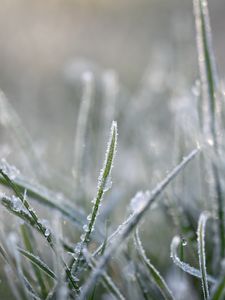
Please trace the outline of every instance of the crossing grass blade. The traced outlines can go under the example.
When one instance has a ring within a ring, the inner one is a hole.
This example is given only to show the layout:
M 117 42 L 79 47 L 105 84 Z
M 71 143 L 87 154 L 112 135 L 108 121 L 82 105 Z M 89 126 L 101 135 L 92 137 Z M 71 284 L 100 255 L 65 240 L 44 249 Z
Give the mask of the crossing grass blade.
M 160 182 L 157 186 L 151 193 L 148 200 L 147 200 L 145 205 L 137 212 L 139 213 L 134 214 L 129 223 L 123 229 L 118 237 L 111 244 L 105 251 L 105 253 L 100 259 L 95 269 L 91 274 L 85 285 L 84 285 L 81 293 L 79 299 L 84 300 L 93 285 L 101 275 L 103 270 L 110 259 L 113 253 L 115 253 L 119 248 L 118 246 L 123 244 L 133 230 L 139 223 L 142 219 L 148 210 L 158 197 L 164 190 L 167 186 L 184 168 L 197 154 L 199 151 L 199 149 L 194 149 L 188 156 L 183 159 L 181 163 L 174 168 L 171 172 L 169 172 L 165 179 Z
M 153 265 L 147 257 L 144 249 L 141 242 L 139 235 L 138 228 L 136 228 L 134 242 L 135 240 L 135 245 L 139 256 L 142 261 L 147 268 L 151 277 L 153 281 L 160 291 L 163 296 L 165 300 L 174 300 L 174 296 L 173 296 L 171 291 L 163 278 L 160 274 L 159 272 Z

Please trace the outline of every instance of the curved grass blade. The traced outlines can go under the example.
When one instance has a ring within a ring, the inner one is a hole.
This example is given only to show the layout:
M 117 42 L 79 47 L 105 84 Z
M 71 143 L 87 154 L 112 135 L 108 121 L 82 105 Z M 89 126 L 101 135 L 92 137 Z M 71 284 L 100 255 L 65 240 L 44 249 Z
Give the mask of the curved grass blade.
M 202 285 L 204 298 L 205 300 L 209 299 L 209 291 L 207 279 L 206 265 L 205 248 L 205 230 L 206 222 L 209 216 L 209 213 L 207 212 L 203 212 L 200 216 L 199 218 L 197 234 L 198 238 L 198 250 L 199 262 L 201 274 Z
M 181 269 L 185 272 L 191 275 L 200 279 L 201 279 L 202 276 L 200 271 L 197 269 L 184 262 L 180 260 L 177 253 L 179 245 L 181 244 L 181 240 L 179 236 L 174 236 L 171 243 L 171 257 L 173 260 L 174 264 L 175 264 Z M 207 275 L 207 278 L 208 282 L 216 284 L 216 279 L 209 275 Z
M 82 252 L 85 245 L 89 242 L 91 233 L 94 229 L 95 222 L 97 217 L 101 202 L 106 191 L 108 190 L 110 181 L 110 177 L 117 146 L 117 124 L 114 120 L 112 123 L 110 136 L 106 152 L 104 166 L 100 173 L 96 198 L 93 201 L 94 205 L 90 217 L 88 217 L 89 223 L 86 225 L 84 225 L 84 233 L 81 237 L 81 241 L 78 245 L 78 250 L 77 257 L 73 259 L 71 265 L 72 273 L 75 275 L 79 267 L 82 256 Z
M 174 298 L 171 291 L 163 278 L 160 274 L 158 270 L 155 268 L 147 257 L 144 249 L 141 242 L 139 235 L 138 229 L 136 228 L 134 241 L 139 256 L 148 270 L 151 277 L 155 284 L 158 288 L 163 296 L 165 300 L 174 300 Z
M 95 269 L 90 276 L 83 288 L 79 298 L 80 300 L 84 300 L 94 283 L 98 280 L 102 273 L 102 271 L 110 259 L 113 252 L 114 254 L 128 237 L 133 230 L 138 224 L 148 210 L 158 197 L 164 190 L 167 186 L 179 173 L 198 153 L 199 149 L 194 149 L 188 156 L 184 158 L 182 162 L 175 167 L 171 172 L 169 172 L 165 179 L 161 181 L 151 193 L 145 204 L 138 212 L 134 214 L 130 221 L 124 228 L 121 232 L 119 236 L 111 244 L 111 246 L 106 249 L 104 256 L 101 257 Z

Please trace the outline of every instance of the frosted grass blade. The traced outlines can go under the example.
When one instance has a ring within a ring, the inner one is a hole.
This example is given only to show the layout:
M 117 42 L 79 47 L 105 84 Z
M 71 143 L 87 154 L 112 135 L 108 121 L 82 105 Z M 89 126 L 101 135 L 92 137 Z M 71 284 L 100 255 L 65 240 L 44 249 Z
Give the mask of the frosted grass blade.
M 218 89 L 218 79 L 214 54 L 213 49 L 210 23 L 207 0 L 193 0 L 196 25 L 196 35 L 198 52 L 199 68 L 200 78 L 202 89 L 202 94 L 204 103 L 203 107 L 204 111 L 204 123 L 206 138 L 208 141 L 212 140 L 212 145 L 217 157 L 219 155 L 219 151 L 217 125 L 217 118 L 220 116 L 217 113 L 218 104 L 216 100 L 216 93 Z M 219 252 L 220 258 L 223 258 L 225 254 L 225 239 L 224 216 L 224 201 L 222 195 L 222 190 L 219 171 L 217 166 L 212 160 L 211 165 L 211 171 L 213 175 L 215 183 L 215 188 L 217 204 L 217 213 L 219 221 L 218 224 L 218 231 L 220 247 Z
M 202 284 L 204 299 L 207 300 L 209 299 L 209 291 L 207 279 L 206 264 L 205 245 L 205 230 L 206 222 L 209 216 L 209 213 L 207 212 L 203 212 L 200 216 L 199 218 L 197 234 L 198 240 L 198 249 L 199 263 L 200 267 Z
M 94 229 L 95 222 L 98 214 L 101 203 L 105 193 L 108 189 L 111 181 L 110 177 L 117 146 L 117 124 L 114 120 L 111 127 L 111 132 L 106 152 L 104 165 L 102 170 L 101 170 L 98 182 L 98 186 L 96 198 L 93 201 L 93 207 L 92 212 L 90 216 L 88 224 L 84 226 L 84 233 L 81 237 L 81 241 L 78 245 L 79 249 L 78 250 L 77 257 L 72 261 L 71 266 L 72 272 L 74 275 L 77 271 L 82 257 L 82 252 L 85 245 L 89 242 L 91 233 Z
M 178 258 L 177 250 L 180 244 L 181 244 L 181 240 L 179 236 L 175 236 L 172 240 L 171 245 L 171 257 L 173 260 L 174 264 L 175 264 L 181 269 L 185 272 L 191 275 L 200 279 L 201 279 L 202 276 L 201 271 L 180 260 L 179 256 Z M 216 279 L 209 275 L 207 275 L 207 281 L 211 283 L 216 283 Z
M 158 288 L 162 294 L 165 300 L 174 300 L 174 298 L 171 291 L 163 278 L 160 274 L 158 270 L 155 268 L 147 257 L 145 251 L 143 247 L 139 236 L 138 229 L 136 229 L 135 233 L 135 237 L 134 239 L 136 248 L 139 256 L 148 270 L 151 277 L 155 284 Z
M 26 248 L 29 252 L 35 254 L 33 253 L 37 252 L 37 248 L 35 240 L 30 229 L 26 224 L 22 224 L 20 227 L 21 231 L 21 236 L 22 234 L 24 244 Z M 44 298 L 46 298 L 48 294 L 44 278 L 42 274 L 37 266 L 33 264 L 32 266 L 37 279 L 37 281 L 40 287 L 41 292 L 41 296 Z
M 55 274 L 41 259 L 30 252 L 19 247 L 18 246 L 18 251 L 31 262 L 35 265 L 46 274 L 51 278 L 56 280 L 57 278 Z
M 118 250 L 120 245 L 123 243 L 133 230 L 138 224 L 148 210 L 158 197 L 164 190 L 167 186 L 180 172 L 197 154 L 199 151 L 199 149 L 194 149 L 188 156 L 184 158 L 182 162 L 178 165 L 170 172 L 168 174 L 165 179 L 160 182 L 157 186 L 151 193 L 146 203 L 138 213 L 134 214 L 130 221 L 121 232 L 119 236 L 111 244 L 111 246 L 106 249 L 104 256 L 101 257 L 95 269 L 90 276 L 86 283 L 83 287 L 80 297 L 80 299 L 84 300 L 93 285 L 101 275 L 103 270 L 110 259 L 113 253 L 114 253 Z

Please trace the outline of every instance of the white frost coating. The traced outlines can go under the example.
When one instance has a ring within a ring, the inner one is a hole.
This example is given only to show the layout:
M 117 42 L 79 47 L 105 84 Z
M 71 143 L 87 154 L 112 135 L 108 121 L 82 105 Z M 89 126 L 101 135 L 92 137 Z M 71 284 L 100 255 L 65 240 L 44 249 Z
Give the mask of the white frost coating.
M 208 217 L 209 219 L 210 214 L 207 212 L 202 212 L 199 218 L 197 234 L 198 240 L 198 249 L 199 263 L 201 274 L 202 286 L 204 297 L 204 299 L 209 299 L 209 291 L 207 279 L 206 263 L 205 246 L 205 228 Z
M 12 180 L 14 180 L 20 173 L 20 172 L 15 166 L 8 164 L 8 162 L 3 158 L 2 160 L 1 158 L 0 164 L 0 168 L 3 172 L 4 173 Z
M 140 191 L 138 192 L 137 192 L 135 196 L 131 199 L 130 205 L 132 212 L 137 213 L 141 211 L 143 209 L 147 202 L 149 198 L 150 194 L 150 192 L 148 191 L 144 192 Z

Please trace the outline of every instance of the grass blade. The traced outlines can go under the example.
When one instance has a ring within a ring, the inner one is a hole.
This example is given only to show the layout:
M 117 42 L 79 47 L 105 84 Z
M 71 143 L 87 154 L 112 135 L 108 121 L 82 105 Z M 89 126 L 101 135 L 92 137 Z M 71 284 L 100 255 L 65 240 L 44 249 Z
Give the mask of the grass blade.
M 206 266 L 205 247 L 205 230 L 206 222 L 209 216 L 209 213 L 207 212 L 203 212 L 200 216 L 199 218 L 197 234 L 198 238 L 198 248 L 199 262 L 201 274 L 202 285 L 204 297 L 205 300 L 209 299 L 209 292 L 207 278 Z
M 83 84 L 83 93 L 80 106 L 77 123 L 76 130 L 75 142 L 74 147 L 74 163 L 72 171 L 73 173 L 76 185 L 76 188 L 80 186 L 82 180 L 81 176 L 83 175 L 82 173 L 83 155 L 84 152 L 83 149 L 85 142 L 85 138 L 87 127 L 88 117 L 91 105 L 92 96 L 93 96 L 94 85 L 94 81 L 93 74 L 88 71 L 83 74 L 82 78 Z
M 18 246 L 18 251 L 25 257 L 28 259 L 36 266 L 51 278 L 56 280 L 57 278 L 55 274 L 41 259 L 30 252 L 19 247 Z
M 217 114 L 216 116 L 217 109 L 216 94 L 218 87 L 218 83 L 215 59 L 213 51 L 211 31 L 207 0 L 193 0 L 196 25 L 196 35 L 198 52 L 199 68 L 200 78 L 202 89 L 202 95 L 205 102 L 202 108 L 206 107 L 204 124 L 206 137 L 206 140 L 212 140 L 213 148 L 217 156 L 219 155 L 219 148 L 217 134 Z M 224 202 L 222 194 L 222 190 L 219 171 L 217 165 L 212 161 L 211 171 L 213 175 L 215 183 L 215 190 L 217 202 L 217 213 L 219 221 L 218 224 L 218 231 L 220 246 L 220 258 L 223 258 L 225 254 L 225 239 L 224 216 Z
M 35 254 L 33 253 L 37 252 L 36 242 L 35 242 L 34 238 L 30 229 L 26 224 L 22 224 L 20 227 L 21 228 L 21 232 L 23 239 L 24 244 L 26 248 L 29 252 Z M 36 265 L 32 265 L 33 269 L 40 287 L 41 292 L 41 296 L 44 298 L 46 298 L 48 294 L 44 279 L 42 274 L 39 269 Z
M 155 268 L 147 257 L 144 249 L 141 242 L 139 235 L 138 229 L 136 229 L 135 233 L 135 237 L 134 239 L 137 251 L 139 256 L 147 268 L 151 277 L 155 284 L 161 292 L 165 300 L 174 300 L 172 293 L 169 288 L 165 281 L 156 268 Z
M 100 173 L 96 198 L 93 201 L 94 205 L 93 206 L 92 212 L 89 219 L 89 223 L 84 226 L 84 233 L 81 237 L 81 243 L 78 244 L 79 250 L 76 259 L 72 260 L 71 267 L 73 274 L 76 274 L 80 263 L 80 259 L 82 258 L 82 252 L 85 245 L 89 242 L 91 233 L 92 233 L 97 216 L 100 206 L 102 200 L 105 193 L 109 187 L 110 176 L 113 165 L 113 162 L 116 151 L 117 143 L 117 123 L 113 121 L 111 128 L 111 131 L 109 140 L 105 157 L 105 160 L 103 168 Z

